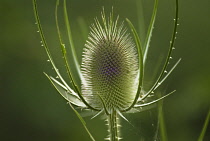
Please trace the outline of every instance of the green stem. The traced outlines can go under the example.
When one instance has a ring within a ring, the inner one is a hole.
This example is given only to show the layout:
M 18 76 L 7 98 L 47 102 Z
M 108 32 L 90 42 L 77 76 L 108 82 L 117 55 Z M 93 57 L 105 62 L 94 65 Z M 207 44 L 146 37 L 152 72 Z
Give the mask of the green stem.
M 200 135 L 198 139 L 198 141 L 203 141 L 207 128 L 210 120 L 210 108 L 209 111 L 206 117 L 206 119 L 202 130 Z
M 108 139 L 111 141 L 118 141 L 120 140 L 119 133 L 120 135 L 119 128 L 120 126 L 117 112 L 115 111 L 114 111 L 109 115 L 108 116 L 108 121 L 109 131 L 109 135 Z
M 161 141 L 167 141 L 168 139 L 167 140 L 167 135 L 165 123 L 164 117 L 163 106 L 163 101 L 159 101 L 158 104 L 158 116 L 159 122 L 160 126 L 159 124 L 160 131 Z M 161 97 L 161 94 L 159 94 L 158 97 Z

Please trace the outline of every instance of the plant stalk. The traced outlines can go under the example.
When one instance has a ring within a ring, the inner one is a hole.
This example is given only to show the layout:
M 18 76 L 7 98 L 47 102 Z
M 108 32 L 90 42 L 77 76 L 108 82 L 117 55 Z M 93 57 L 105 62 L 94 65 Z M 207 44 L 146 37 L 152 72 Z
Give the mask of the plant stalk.
M 109 134 L 108 140 L 113 141 L 119 141 L 120 139 L 119 135 L 120 136 L 119 126 L 120 127 L 118 115 L 116 111 L 115 110 L 110 114 L 108 116 L 108 120 Z

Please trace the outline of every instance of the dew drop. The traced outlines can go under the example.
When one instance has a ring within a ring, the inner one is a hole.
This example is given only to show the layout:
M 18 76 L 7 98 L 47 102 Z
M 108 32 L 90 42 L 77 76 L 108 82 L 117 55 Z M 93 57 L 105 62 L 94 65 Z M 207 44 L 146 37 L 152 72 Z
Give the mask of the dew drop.
M 49 58 L 47 61 L 48 62 L 50 62 Z
M 158 84 L 159 85 L 161 85 L 160 81 Z
M 177 19 L 172 19 L 175 21 Z
M 176 47 L 172 47 L 173 51 L 175 48 Z
M 169 57 L 169 59 L 174 59 L 171 57 Z
M 44 46 L 42 43 L 41 46 Z
M 167 73 L 166 69 L 164 72 L 165 73 Z

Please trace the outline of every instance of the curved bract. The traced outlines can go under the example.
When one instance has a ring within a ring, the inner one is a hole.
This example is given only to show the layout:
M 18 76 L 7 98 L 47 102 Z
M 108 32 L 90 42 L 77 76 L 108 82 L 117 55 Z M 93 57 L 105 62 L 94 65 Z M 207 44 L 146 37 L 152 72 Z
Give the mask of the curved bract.
M 101 110 L 105 106 L 109 113 L 112 111 L 117 110 L 121 111 L 129 107 L 133 102 L 137 93 L 139 73 L 138 56 L 137 50 L 135 44 L 122 23 L 118 25 L 118 16 L 115 22 L 113 21 L 112 13 L 107 22 L 104 13 L 102 13 L 102 17 L 103 21 L 101 25 L 97 19 L 96 19 L 94 24 L 91 26 L 91 30 L 87 41 L 84 49 L 82 62 L 81 69 L 84 79 L 82 81 L 82 94 L 88 102 L 92 107 L 101 108 Z M 104 105 L 102 104 L 104 101 Z

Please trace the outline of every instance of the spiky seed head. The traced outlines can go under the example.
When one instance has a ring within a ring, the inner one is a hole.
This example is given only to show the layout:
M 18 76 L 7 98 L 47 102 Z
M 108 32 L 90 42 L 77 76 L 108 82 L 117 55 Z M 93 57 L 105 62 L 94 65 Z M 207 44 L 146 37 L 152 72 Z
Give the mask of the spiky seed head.
M 136 47 L 129 33 L 128 34 L 126 29 L 123 24 L 124 23 L 118 24 L 118 16 L 115 22 L 113 22 L 113 17 L 111 13 L 107 21 L 104 12 L 102 12 L 102 25 L 96 18 L 94 24 L 92 24 L 88 39 L 86 42 L 83 54 L 81 69 L 83 77 L 82 82 L 82 93 L 84 97 L 92 107 L 103 109 L 104 107 L 109 112 L 116 110 L 120 111 L 129 107 L 133 102 L 135 98 L 137 91 L 139 74 L 138 55 Z

